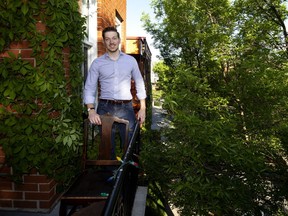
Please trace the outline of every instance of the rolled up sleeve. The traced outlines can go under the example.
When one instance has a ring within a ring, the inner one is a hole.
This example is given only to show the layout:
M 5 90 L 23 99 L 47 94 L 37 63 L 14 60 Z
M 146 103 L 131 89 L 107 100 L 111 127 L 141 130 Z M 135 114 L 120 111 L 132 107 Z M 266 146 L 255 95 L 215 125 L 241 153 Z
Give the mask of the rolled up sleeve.
M 139 100 L 144 99 L 147 97 L 146 93 L 145 84 L 141 73 L 139 69 L 137 61 L 135 59 L 132 73 L 133 78 L 135 82 L 136 91 L 137 91 L 136 93 L 137 97 Z
M 89 70 L 85 84 L 84 89 L 84 103 L 87 104 L 94 104 L 96 99 L 97 88 L 98 78 L 97 67 L 95 62 L 93 62 Z

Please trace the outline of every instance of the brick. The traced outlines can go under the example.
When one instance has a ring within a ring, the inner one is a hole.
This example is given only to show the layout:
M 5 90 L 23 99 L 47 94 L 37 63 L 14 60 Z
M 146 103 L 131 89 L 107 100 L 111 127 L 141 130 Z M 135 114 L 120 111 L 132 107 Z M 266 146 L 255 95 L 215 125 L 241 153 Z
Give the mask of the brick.
M 48 42 L 47 41 L 43 41 L 41 44 L 41 47 L 44 49 L 48 47 Z
M 56 187 L 56 182 L 53 180 L 51 180 L 51 182 L 43 184 L 39 184 L 39 191 L 41 192 L 45 192 L 49 191 L 54 187 Z
M 21 52 L 21 50 L 19 49 L 14 49 L 12 50 L 6 50 L 5 52 L 1 53 L 0 54 L 0 58 L 4 58 L 5 57 L 10 58 L 10 55 L 7 53 L 9 52 L 13 53 L 16 57 L 16 59 Z
M 28 209 L 29 207 L 29 209 L 34 208 L 38 208 L 37 204 L 39 203 L 37 201 L 33 201 L 19 200 L 15 200 L 14 203 L 14 208 L 21 208 L 26 209 L 24 208 Z
M 60 194 L 55 194 L 50 201 L 40 201 L 39 204 L 39 208 L 44 209 L 49 209 L 54 206 L 54 205 L 59 198 L 60 198 Z
M 9 47 L 11 48 L 9 49 L 19 49 L 28 48 L 30 44 L 30 42 L 26 40 L 22 40 L 24 41 L 16 42 L 12 42 Z
M 24 178 L 24 183 L 48 183 L 50 181 L 47 176 L 41 175 L 25 175 Z
M 111 1 L 98 0 L 98 13 L 97 22 L 98 30 L 97 28 L 98 40 L 98 55 L 100 55 L 104 54 L 106 50 L 101 42 L 102 42 L 101 34 L 103 29 L 107 26 L 114 26 L 115 24 L 115 11 L 117 11 L 120 16 L 123 20 L 122 32 L 121 33 L 122 38 L 126 38 L 126 0 L 117 0 Z M 122 49 L 125 53 L 126 44 L 125 40 L 122 40 Z M 110 6 L 113 5 L 113 7 Z
M 0 165 L 5 163 L 5 155 L 0 155 Z
M 0 200 L 0 207 L 3 208 L 12 208 L 13 207 L 13 203 L 12 200 Z
M 69 62 L 69 54 L 67 53 L 63 53 L 63 62 Z
M 36 62 L 35 58 L 21 58 L 24 60 L 29 62 L 31 66 L 35 67 L 36 66 Z
M 50 200 L 52 196 L 53 197 L 55 194 L 55 190 L 51 190 L 51 191 L 47 193 L 43 192 L 25 192 L 25 199 L 28 200 Z
M 35 174 L 33 175 L 38 175 L 39 173 L 37 169 L 36 168 L 32 168 L 30 171 L 30 175 Z
M 31 49 L 22 49 L 21 52 L 21 57 L 24 58 L 31 58 L 31 56 L 33 52 L 33 50 Z
M 40 32 L 45 32 L 46 30 L 46 24 L 45 24 L 40 21 L 36 23 L 36 29 Z
M 5 163 L 5 155 L 0 155 L 0 165 Z
M 38 191 L 39 189 L 38 184 L 32 183 L 28 183 L 24 184 L 15 184 L 15 191 L 23 191 L 21 192 L 30 191 Z
M 12 190 L 13 188 L 13 184 L 10 180 L 6 179 L 0 178 L 0 190 Z
M 63 47 L 63 53 L 68 54 L 70 53 L 70 48 L 69 47 L 65 47 L 64 49 Z
M 23 199 L 23 194 L 22 192 L 10 191 L 0 191 L 0 198 L 3 199 Z
M 2 165 L 4 166 L 0 167 L 0 173 L 3 174 L 7 174 L 7 175 L 12 173 L 12 171 L 11 167 L 10 167 L 6 165 Z
M 70 66 L 70 63 L 66 61 L 64 63 L 64 67 L 67 68 L 71 67 Z

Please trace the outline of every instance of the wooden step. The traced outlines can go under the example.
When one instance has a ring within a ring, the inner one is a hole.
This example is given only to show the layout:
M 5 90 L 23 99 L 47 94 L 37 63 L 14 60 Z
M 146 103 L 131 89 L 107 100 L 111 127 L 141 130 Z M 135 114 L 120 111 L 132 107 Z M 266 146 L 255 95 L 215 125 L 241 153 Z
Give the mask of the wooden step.
M 97 202 L 93 203 L 90 205 L 86 207 L 81 209 L 73 214 L 72 216 L 99 216 L 101 215 L 103 210 L 105 206 L 105 201 L 99 201 L 101 202 Z

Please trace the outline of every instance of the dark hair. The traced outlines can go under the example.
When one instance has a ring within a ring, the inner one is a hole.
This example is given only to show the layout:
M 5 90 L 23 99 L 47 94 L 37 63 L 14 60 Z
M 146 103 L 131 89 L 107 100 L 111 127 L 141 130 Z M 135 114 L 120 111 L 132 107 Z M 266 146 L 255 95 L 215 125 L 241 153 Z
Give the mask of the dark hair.
M 105 27 L 107 28 L 103 29 L 102 34 L 102 38 L 105 39 L 105 33 L 108 32 L 113 31 L 111 32 L 116 32 L 118 37 L 119 38 L 120 38 L 120 34 L 119 33 L 115 27 Z

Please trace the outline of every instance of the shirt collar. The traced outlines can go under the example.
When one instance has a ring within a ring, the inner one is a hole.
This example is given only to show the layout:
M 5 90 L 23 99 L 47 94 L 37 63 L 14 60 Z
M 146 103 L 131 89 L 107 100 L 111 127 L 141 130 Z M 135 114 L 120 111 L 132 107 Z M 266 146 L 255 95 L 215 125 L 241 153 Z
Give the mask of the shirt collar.
M 105 58 L 110 58 L 108 52 L 107 52 L 103 55 L 105 55 Z M 123 55 L 125 54 L 120 50 L 119 51 L 119 57 Z

